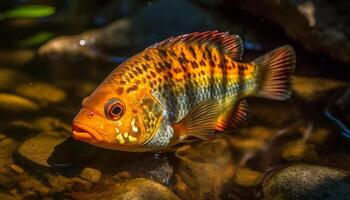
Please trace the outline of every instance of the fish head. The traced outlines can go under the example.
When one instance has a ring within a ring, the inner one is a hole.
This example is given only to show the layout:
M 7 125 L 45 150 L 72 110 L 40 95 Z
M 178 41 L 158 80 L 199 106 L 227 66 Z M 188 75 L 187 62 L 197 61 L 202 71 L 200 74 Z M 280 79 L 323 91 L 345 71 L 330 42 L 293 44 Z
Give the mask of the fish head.
M 99 147 L 110 149 L 125 151 L 148 151 L 145 146 L 155 135 L 163 117 L 163 110 L 159 102 L 148 92 L 147 88 L 141 88 L 130 93 L 124 92 L 115 92 L 122 89 L 105 86 L 99 87 L 88 97 L 83 100 L 81 109 L 74 119 L 72 129 L 74 139 L 86 142 Z

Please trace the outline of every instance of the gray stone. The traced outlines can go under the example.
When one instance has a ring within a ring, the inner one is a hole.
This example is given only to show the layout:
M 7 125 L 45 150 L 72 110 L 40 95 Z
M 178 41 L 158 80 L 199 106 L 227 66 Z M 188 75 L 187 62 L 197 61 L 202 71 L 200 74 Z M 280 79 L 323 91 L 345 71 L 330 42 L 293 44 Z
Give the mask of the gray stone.
M 309 200 L 313 199 L 334 200 L 345 200 L 350 198 L 350 173 L 339 169 L 332 168 L 314 165 L 299 164 L 297 165 L 292 165 L 272 172 L 268 175 L 266 177 L 263 184 L 263 194 L 265 200 L 289 200 L 300 199 Z

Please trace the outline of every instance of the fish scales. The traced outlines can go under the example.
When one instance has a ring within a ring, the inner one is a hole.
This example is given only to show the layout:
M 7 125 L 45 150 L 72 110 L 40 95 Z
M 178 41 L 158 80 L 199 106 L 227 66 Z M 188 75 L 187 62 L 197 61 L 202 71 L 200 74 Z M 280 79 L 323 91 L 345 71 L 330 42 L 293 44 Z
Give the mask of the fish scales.
M 133 85 L 127 89 L 127 92 L 132 92 L 141 80 L 151 88 L 153 93 L 159 93 L 166 102 L 161 102 L 169 111 L 169 115 L 172 116 L 172 121 L 179 121 L 196 105 L 200 102 L 209 98 L 213 98 L 221 100 L 228 99 L 234 101 L 233 97 L 237 97 L 245 93 L 251 93 L 255 87 L 254 76 L 256 74 L 254 66 L 237 62 L 224 53 L 216 46 L 211 46 L 200 44 L 184 44 L 181 46 L 176 46 L 164 49 L 150 49 L 138 55 L 136 61 L 124 66 L 131 66 L 127 69 L 123 69 L 122 72 L 132 70 L 126 73 L 122 73 L 120 78 L 126 82 L 126 85 Z M 142 71 L 136 69 L 147 69 Z M 243 87 L 247 83 L 248 87 Z

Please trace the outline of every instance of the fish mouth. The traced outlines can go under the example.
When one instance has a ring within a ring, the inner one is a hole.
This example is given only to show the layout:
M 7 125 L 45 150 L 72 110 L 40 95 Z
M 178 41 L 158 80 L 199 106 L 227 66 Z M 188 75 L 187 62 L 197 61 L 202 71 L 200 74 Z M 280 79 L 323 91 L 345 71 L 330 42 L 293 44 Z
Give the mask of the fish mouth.
M 93 142 L 94 143 L 102 141 L 102 138 L 100 134 L 95 130 L 89 127 L 76 123 L 73 122 L 72 131 L 73 135 L 72 133 L 73 138 L 77 140 Z

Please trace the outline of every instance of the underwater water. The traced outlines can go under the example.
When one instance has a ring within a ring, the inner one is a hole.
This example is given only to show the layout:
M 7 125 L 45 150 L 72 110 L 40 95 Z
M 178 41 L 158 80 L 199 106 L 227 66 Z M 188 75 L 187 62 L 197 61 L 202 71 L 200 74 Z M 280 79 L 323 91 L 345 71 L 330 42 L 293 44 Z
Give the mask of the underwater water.
M 313 3 L 309 1 L 277 1 L 181 0 L 177 1 L 167 0 L 129 0 L 81 1 L 29 0 L 13 1 L 5 0 L 0 3 L 0 184 L 0 199 L 186 199 L 245 199 L 350 199 L 350 67 L 350 31 L 348 27 L 350 17 L 347 13 L 350 4 L 343 0 L 336 3 L 328 1 Z M 288 44 L 294 48 L 296 53 L 296 69 L 293 78 L 291 99 L 280 101 L 257 98 L 247 98 L 250 116 L 247 126 L 217 134 L 213 141 L 197 141 L 181 148 L 174 152 L 142 153 L 115 151 L 96 147 L 72 138 L 71 133 L 72 120 L 81 107 L 82 100 L 91 94 L 107 75 L 121 63 L 150 45 L 172 36 L 206 30 L 228 31 L 241 36 L 245 47 L 243 61 L 250 61 L 277 47 Z

